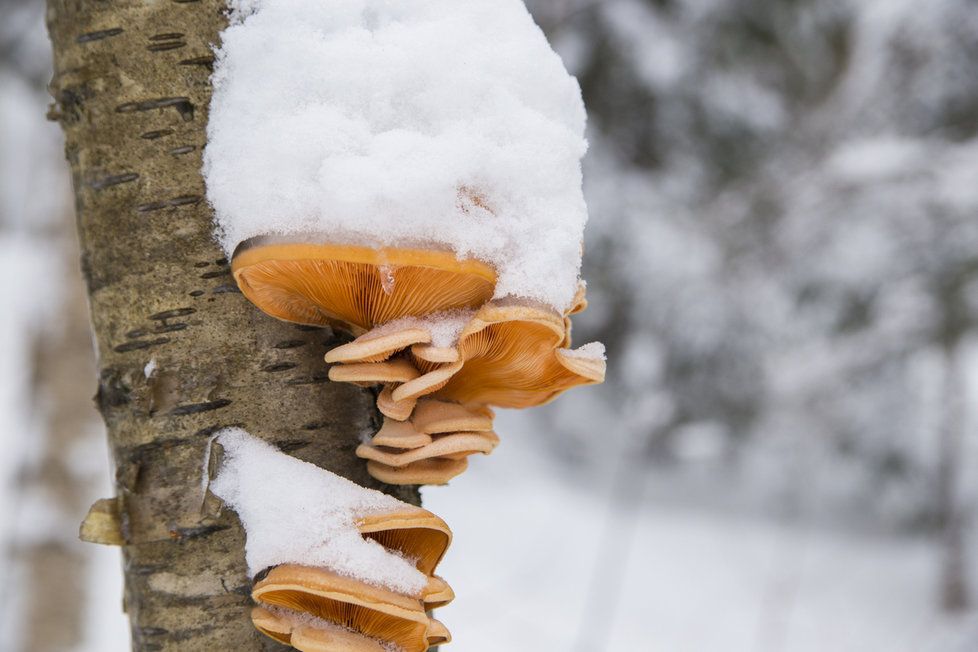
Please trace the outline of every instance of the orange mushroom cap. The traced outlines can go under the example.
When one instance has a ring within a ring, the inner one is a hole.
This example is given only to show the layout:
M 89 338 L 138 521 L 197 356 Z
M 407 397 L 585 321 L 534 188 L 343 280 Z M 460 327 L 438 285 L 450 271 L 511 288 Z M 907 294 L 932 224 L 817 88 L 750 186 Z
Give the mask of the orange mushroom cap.
M 389 590 L 368 585 L 323 569 L 289 565 L 274 567 L 253 587 L 252 596 L 257 603 L 283 607 L 311 615 L 368 637 L 393 643 L 407 652 L 423 652 L 428 649 L 427 633 L 429 620 L 421 601 Z
M 338 627 L 334 625 L 322 627 L 303 622 L 302 618 L 292 618 L 274 613 L 264 607 L 254 607 L 251 613 L 252 623 L 261 633 L 279 642 L 293 647 L 301 652 L 384 652 L 388 650 L 378 641 Z M 433 636 L 437 638 L 444 626 L 432 623 L 429 627 L 429 646 Z
M 408 510 L 375 514 L 362 517 L 356 525 L 361 534 L 376 541 L 386 548 L 400 552 L 407 558 L 416 560 L 417 569 L 426 575 L 432 574 L 448 549 L 452 538 L 452 532 L 446 523 L 440 518 L 424 509 L 417 508 Z
M 396 402 L 393 398 L 393 391 L 394 387 L 388 383 L 379 394 L 377 400 L 377 405 L 378 409 L 384 416 L 397 421 L 404 421 L 410 418 L 416 404 L 416 399 L 408 399 Z
M 448 310 L 477 308 L 493 297 L 497 274 L 488 264 L 474 260 L 460 260 L 450 251 L 401 248 L 373 248 L 349 245 L 303 243 L 282 235 L 251 239 L 239 245 L 232 259 L 232 272 L 239 287 L 248 299 L 266 313 L 283 320 L 311 325 L 327 325 L 341 321 L 358 333 L 405 316 L 420 316 Z
M 432 396 L 462 403 L 484 403 L 503 407 L 524 408 L 546 403 L 564 391 L 575 386 L 603 382 L 605 370 L 605 361 L 567 355 L 570 350 L 559 348 L 565 339 L 563 317 L 544 309 L 526 305 L 495 303 L 484 306 L 460 335 L 459 348 L 464 363 L 461 369 L 440 389 Z
M 408 485 L 441 485 L 446 484 L 453 478 L 464 472 L 468 467 L 467 456 L 461 459 L 437 458 L 424 459 L 404 467 L 394 467 L 372 460 L 367 461 L 367 469 L 371 476 L 381 481 L 389 484 Z

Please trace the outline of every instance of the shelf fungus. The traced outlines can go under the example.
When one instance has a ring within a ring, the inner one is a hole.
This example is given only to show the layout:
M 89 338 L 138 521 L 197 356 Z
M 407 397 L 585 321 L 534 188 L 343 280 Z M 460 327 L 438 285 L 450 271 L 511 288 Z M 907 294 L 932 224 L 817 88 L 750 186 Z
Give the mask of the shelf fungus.
M 476 311 L 465 312 L 446 343 L 444 334 L 431 332 L 439 327 L 439 320 L 405 319 L 381 326 L 326 354 L 326 361 L 331 362 L 330 379 L 382 387 L 376 403 L 385 417 L 383 426 L 370 441 L 358 446 L 357 455 L 366 460 L 369 474 L 390 484 L 444 484 L 467 469 L 467 458 L 475 453 L 489 454 L 500 441 L 492 429 L 493 413 L 489 406 L 524 408 L 546 403 L 571 387 L 602 382 L 606 371 L 602 346 L 591 345 L 571 350 L 570 315 L 582 311 L 587 304 L 583 285 L 564 316 L 539 305 L 514 301 L 489 302 Z
M 602 349 L 571 349 L 571 316 L 587 308 L 583 282 L 564 314 L 531 300 L 493 300 L 497 274 L 491 266 L 476 260 L 459 260 L 453 253 L 437 249 L 384 248 L 318 243 L 314 236 L 256 237 L 238 246 L 232 261 L 232 272 L 243 293 L 264 312 L 281 319 L 308 325 L 331 325 L 345 328 L 358 337 L 351 342 L 333 349 L 325 355 L 331 381 L 378 388 L 377 407 L 386 418 L 380 431 L 356 450 L 372 476 L 390 484 L 445 484 L 466 470 L 469 455 L 491 453 L 500 441 L 492 430 L 492 411 L 487 407 L 525 408 L 546 403 L 571 387 L 602 382 L 606 370 Z
M 340 325 L 361 334 L 383 324 L 411 315 L 425 315 L 457 309 L 475 309 L 492 298 L 497 277 L 491 266 L 476 260 L 459 260 L 451 251 L 399 248 L 375 248 L 347 245 L 309 243 L 281 237 L 258 237 L 238 245 L 232 260 L 232 273 L 243 294 L 264 312 L 279 319 L 309 325 Z
M 258 631 L 299 650 L 331 652 L 389 651 L 423 652 L 433 645 L 451 640 L 443 624 L 431 618 L 431 611 L 455 599 L 450 585 L 435 573 L 450 544 L 453 535 L 445 522 L 433 513 L 356 484 L 287 455 L 240 430 L 231 428 L 218 434 L 215 441 L 220 447 L 217 475 L 209 482 L 209 489 L 237 512 L 247 532 L 246 560 L 255 580 L 251 595 L 257 605 L 251 618 Z

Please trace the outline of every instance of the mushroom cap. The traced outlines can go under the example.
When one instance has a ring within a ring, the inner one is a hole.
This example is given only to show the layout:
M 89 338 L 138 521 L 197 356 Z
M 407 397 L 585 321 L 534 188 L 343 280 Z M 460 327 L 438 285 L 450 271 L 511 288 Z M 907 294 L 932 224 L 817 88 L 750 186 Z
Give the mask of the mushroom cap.
M 404 451 L 393 449 L 387 449 L 362 443 L 356 450 L 356 455 L 363 459 L 372 460 L 391 467 L 402 468 L 420 461 L 433 458 L 460 459 L 476 453 L 489 454 L 499 443 L 498 437 L 492 431 L 467 432 L 448 434 L 436 439 L 429 445 Z
M 416 399 L 408 399 L 401 401 L 395 401 L 393 398 L 393 386 L 388 383 L 383 389 L 378 396 L 377 401 L 378 410 L 385 416 L 397 421 L 404 421 L 409 419 L 415 407 L 416 403 Z
M 420 376 L 420 372 L 410 361 L 403 358 L 398 358 L 386 361 L 335 365 L 330 368 L 328 373 L 329 379 L 335 382 L 345 382 L 368 386 L 386 383 L 406 383 L 416 379 Z M 397 398 L 396 389 L 393 395 L 396 400 L 402 400 Z
M 454 591 L 444 579 L 438 576 L 431 576 L 422 596 L 426 609 L 431 610 L 445 606 L 453 601 L 455 597 Z
M 252 622 L 260 632 L 279 642 L 293 647 L 301 652 L 385 652 L 385 647 L 378 641 L 336 627 L 320 628 L 277 615 L 261 607 L 254 607 L 251 613 Z M 429 624 L 429 642 L 433 634 L 438 634 L 444 626 L 439 623 L 433 630 Z
M 419 328 L 406 328 L 388 333 L 383 332 L 378 333 L 374 330 L 369 331 L 351 342 L 332 349 L 325 354 L 325 361 L 329 363 L 344 362 L 379 362 L 387 359 L 397 352 L 401 350 L 416 344 L 425 344 L 431 341 L 431 334 L 427 330 Z
M 497 274 L 488 264 L 475 260 L 460 260 L 450 251 L 398 248 L 374 248 L 359 246 L 297 242 L 301 237 L 268 236 L 249 240 L 239 245 L 232 259 L 232 273 L 243 294 L 264 312 L 279 319 L 310 325 L 327 325 L 340 321 L 358 333 L 405 316 L 430 314 L 448 310 L 477 308 L 493 297 Z
M 457 362 L 459 359 L 459 354 L 458 349 L 452 346 L 442 347 L 437 347 L 431 344 L 424 344 L 421 343 L 411 346 L 411 353 L 414 358 L 427 362 L 440 364 Z
M 444 556 L 452 540 L 452 533 L 449 527 L 441 518 L 421 508 L 369 515 L 361 518 L 357 524 L 358 529 L 363 535 L 376 541 L 386 548 L 400 552 L 407 558 L 416 560 L 417 569 L 426 575 L 431 575 Z
M 603 382 L 606 362 L 568 355 L 568 349 L 560 349 L 566 335 L 562 316 L 542 308 L 526 305 L 495 303 L 484 306 L 464 329 L 459 340 L 459 349 L 464 365 L 433 397 L 464 403 L 482 403 L 513 408 L 524 408 L 546 403 L 571 387 Z
M 468 466 L 467 458 L 456 460 L 444 458 L 431 458 L 418 461 L 405 467 L 394 467 L 372 460 L 367 461 L 367 469 L 371 476 L 381 481 L 389 484 L 408 485 L 442 485 L 464 472 Z
M 253 587 L 252 596 L 255 602 L 283 607 L 305 613 L 349 629 L 368 637 L 391 642 L 410 652 L 423 652 L 428 649 L 427 634 L 429 620 L 420 600 L 344 577 L 325 569 L 304 567 L 295 565 L 282 565 L 274 568 Z
M 487 431 L 492 429 L 494 415 L 491 409 L 483 405 L 466 406 L 456 403 L 431 399 L 422 399 L 418 403 L 410 420 L 418 431 L 429 435 L 434 434 L 464 431 Z M 375 441 L 376 445 L 385 445 Z
M 436 392 L 447 384 L 463 367 L 464 363 L 461 360 L 453 363 L 435 367 L 431 370 L 405 382 L 395 388 L 392 393 L 392 398 L 396 401 L 401 401 L 415 399 Z
M 434 647 L 435 646 L 450 643 L 452 639 L 451 634 L 447 628 L 439 621 L 432 618 L 429 628 L 428 641 L 430 646 Z
M 413 449 L 422 447 L 432 443 L 433 439 L 430 435 L 419 431 L 412 421 L 399 421 L 386 417 L 380 430 L 371 439 L 371 445 L 397 449 Z

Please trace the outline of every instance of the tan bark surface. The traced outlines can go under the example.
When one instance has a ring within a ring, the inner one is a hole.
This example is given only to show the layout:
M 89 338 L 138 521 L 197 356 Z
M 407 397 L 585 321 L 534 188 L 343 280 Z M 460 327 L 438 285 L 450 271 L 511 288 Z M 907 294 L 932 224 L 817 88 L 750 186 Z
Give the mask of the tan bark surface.
M 221 0 L 171 0 L 135 1 L 50 0 L 48 20 L 55 51 L 52 116 L 62 123 L 74 183 L 83 268 L 88 287 L 98 355 L 98 405 L 108 427 L 125 544 L 126 599 L 135 650 L 234 651 L 281 649 L 254 632 L 247 618 L 250 582 L 243 563 L 243 534 L 233 513 L 209 515 L 202 507 L 201 465 L 211 433 L 224 426 L 239 425 L 299 456 L 368 486 L 377 486 L 353 453 L 362 435 L 377 428 L 371 393 L 348 385 L 328 383 L 323 353 L 339 341 L 333 332 L 279 323 L 257 312 L 236 290 L 226 261 L 212 239 L 211 211 L 206 203 L 200 169 L 210 91 L 211 48 L 226 20 Z M 417 493 L 402 488 L 396 496 L 417 502 Z M 155 359 L 156 370 L 147 378 L 144 368 Z

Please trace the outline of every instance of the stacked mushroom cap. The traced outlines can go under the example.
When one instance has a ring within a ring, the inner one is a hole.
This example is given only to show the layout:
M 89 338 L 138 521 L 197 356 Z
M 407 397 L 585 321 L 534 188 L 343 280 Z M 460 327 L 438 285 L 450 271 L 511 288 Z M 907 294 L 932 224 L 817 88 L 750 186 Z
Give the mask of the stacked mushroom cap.
M 440 518 L 419 507 L 363 517 L 357 524 L 362 536 L 376 541 L 387 549 L 414 561 L 418 570 L 428 576 L 427 584 L 419 595 L 407 595 L 341 575 L 324 568 L 315 568 L 291 564 L 274 567 L 256 581 L 251 595 L 258 605 L 252 612 L 253 623 L 262 633 L 304 652 L 383 652 L 392 644 L 405 652 L 423 652 L 433 645 L 450 642 L 451 637 L 444 625 L 428 616 L 428 611 L 451 602 L 455 594 L 446 582 L 434 574 L 451 541 L 451 531 Z
M 266 313 L 290 321 L 313 325 L 342 324 L 360 337 L 327 353 L 330 380 L 381 387 L 377 405 L 386 418 L 381 430 L 357 451 L 373 477 L 392 484 L 444 484 L 467 468 L 468 455 L 491 452 L 498 443 L 489 406 L 524 408 L 546 403 L 573 386 L 603 382 L 605 366 L 604 358 L 570 350 L 571 316 L 587 307 L 582 284 L 570 309 L 564 314 L 537 303 L 514 300 L 492 301 L 496 272 L 480 261 L 460 260 L 448 251 L 305 244 L 266 238 L 242 244 L 232 260 L 233 273 L 244 294 Z M 458 334 L 443 342 L 434 333 L 441 319 L 459 320 Z

